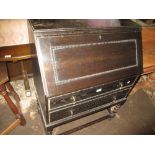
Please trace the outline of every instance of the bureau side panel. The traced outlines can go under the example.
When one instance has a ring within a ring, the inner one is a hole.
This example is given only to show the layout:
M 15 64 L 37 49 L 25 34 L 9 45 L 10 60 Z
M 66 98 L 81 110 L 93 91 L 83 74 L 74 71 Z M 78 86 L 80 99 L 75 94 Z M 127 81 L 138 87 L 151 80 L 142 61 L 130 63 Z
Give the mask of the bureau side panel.
M 29 22 L 28 21 L 28 26 L 29 38 L 30 44 L 29 44 L 31 51 L 31 53 L 35 56 L 32 59 L 32 63 L 33 75 L 34 83 L 36 91 L 36 95 L 40 106 L 41 106 L 43 113 L 44 117 L 45 115 L 46 120 L 48 119 L 47 116 L 48 118 L 47 113 L 47 101 L 43 86 L 42 79 L 40 71 L 40 67 L 38 61 L 37 53 L 36 51 L 36 47 L 34 41 L 34 33 L 31 26 Z

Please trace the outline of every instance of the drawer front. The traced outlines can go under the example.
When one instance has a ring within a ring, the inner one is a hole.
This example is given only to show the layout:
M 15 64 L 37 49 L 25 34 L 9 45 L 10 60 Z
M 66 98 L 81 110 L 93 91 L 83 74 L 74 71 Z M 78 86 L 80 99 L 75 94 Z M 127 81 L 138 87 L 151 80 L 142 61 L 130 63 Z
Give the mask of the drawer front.
M 112 95 L 102 96 L 86 101 L 84 101 L 80 103 L 74 105 L 61 109 L 49 112 L 49 122 L 56 121 L 69 117 L 73 118 L 71 117 L 81 114 L 82 116 L 82 113 L 91 111 L 96 109 L 103 109 L 103 107 L 105 108 L 115 104 L 119 103 L 119 101 L 125 99 L 129 91 L 129 89 L 127 89 L 116 93 L 110 94 Z
M 69 92 L 73 92 L 105 83 L 118 80 L 127 77 L 141 74 L 142 65 L 141 60 L 141 47 L 140 32 L 126 33 L 105 33 L 96 32 L 96 34 L 90 35 L 85 34 L 75 35 L 77 34 L 72 35 L 52 36 L 53 35 L 43 36 L 36 36 L 36 48 L 38 52 L 38 56 L 41 73 L 45 92 L 47 97 L 56 96 L 68 93 Z
M 69 106 L 67 105 L 78 103 L 76 102 L 80 102 L 80 100 L 87 100 L 96 96 L 98 96 L 115 91 L 123 89 L 127 87 L 128 87 L 132 86 L 137 78 L 137 76 L 132 76 L 134 77 L 131 77 L 117 81 L 110 83 L 99 86 L 98 86 L 91 88 L 87 89 L 72 93 L 56 97 L 49 99 L 49 104 L 48 108 L 49 111 L 55 109 L 62 107 Z
M 64 84 L 83 79 L 86 79 L 99 76 L 113 72 L 119 71 L 138 66 L 137 57 L 136 41 L 135 39 L 132 39 L 128 40 L 112 41 L 93 43 L 75 45 L 71 45 L 52 47 L 51 52 L 51 56 L 52 60 L 51 61 L 53 66 L 56 85 L 59 85 Z

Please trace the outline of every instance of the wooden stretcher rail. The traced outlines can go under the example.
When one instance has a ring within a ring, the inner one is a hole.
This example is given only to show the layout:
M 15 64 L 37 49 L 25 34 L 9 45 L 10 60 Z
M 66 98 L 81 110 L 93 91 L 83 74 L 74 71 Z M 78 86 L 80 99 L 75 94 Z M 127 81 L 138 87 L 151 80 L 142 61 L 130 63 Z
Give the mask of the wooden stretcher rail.
M 4 135 L 8 134 L 12 131 L 19 125 L 20 125 L 21 121 L 20 119 L 16 119 L 13 123 L 8 126 L 5 130 L 0 133 L 0 135 Z

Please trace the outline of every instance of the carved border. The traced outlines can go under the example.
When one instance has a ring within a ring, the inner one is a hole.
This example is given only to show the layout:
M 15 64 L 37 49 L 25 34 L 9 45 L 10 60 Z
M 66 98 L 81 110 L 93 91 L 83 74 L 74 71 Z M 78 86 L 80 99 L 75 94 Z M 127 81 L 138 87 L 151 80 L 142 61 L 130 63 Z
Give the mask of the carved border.
M 137 40 L 135 39 L 129 39 L 125 40 L 112 41 L 100 42 L 95 43 L 79 44 L 72 45 L 58 46 L 51 46 L 50 49 L 51 53 L 52 63 L 54 74 L 55 81 L 56 85 L 60 85 L 74 81 L 75 81 L 88 78 L 97 76 L 102 75 L 113 72 L 127 69 L 132 68 L 136 66 L 138 66 L 137 49 Z M 115 69 L 106 71 L 93 74 L 83 76 L 74 78 L 72 78 L 64 80 L 59 80 L 57 69 L 57 63 L 55 55 L 55 52 L 60 49 L 73 48 L 89 46 L 103 45 L 110 44 L 114 44 L 125 43 L 128 42 L 133 42 L 135 43 L 136 53 L 136 64 L 128 66 Z

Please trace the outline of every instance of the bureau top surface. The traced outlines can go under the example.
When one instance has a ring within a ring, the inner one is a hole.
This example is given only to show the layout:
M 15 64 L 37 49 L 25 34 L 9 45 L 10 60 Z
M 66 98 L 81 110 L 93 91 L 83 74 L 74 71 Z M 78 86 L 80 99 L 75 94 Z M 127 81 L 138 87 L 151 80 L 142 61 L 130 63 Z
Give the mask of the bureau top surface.
M 139 29 L 138 27 L 128 26 L 121 26 L 119 20 L 106 19 L 32 19 L 28 21 L 31 23 L 31 24 L 34 31 L 44 31 L 55 30 L 55 29 L 59 30 L 76 29 L 80 30 L 87 29 L 87 30 L 89 29 L 93 30 L 92 29 L 105 31 L 108 30 L 108 31 L 110 30 L 115 31 L 113 30 L 119 31 L 117 30 L 124 31 L 135 31 Z

